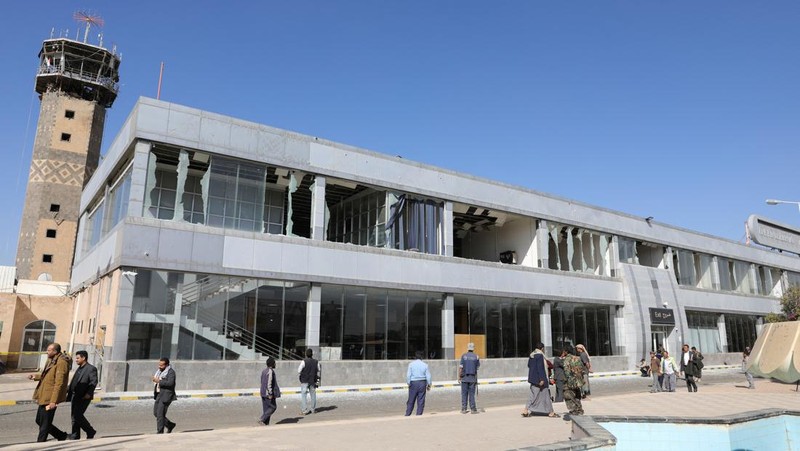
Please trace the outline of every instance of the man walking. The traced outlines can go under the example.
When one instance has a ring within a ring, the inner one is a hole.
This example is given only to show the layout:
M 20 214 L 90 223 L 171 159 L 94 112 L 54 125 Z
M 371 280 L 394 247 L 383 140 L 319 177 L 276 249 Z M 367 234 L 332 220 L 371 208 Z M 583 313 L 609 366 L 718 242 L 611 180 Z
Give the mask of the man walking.
M 166 426 L 166 433 L 170 433 L 177 425 L 166 417 L 170 403 L 177 399 L 175 391 L 176 383 L 176 375 L 174 369 L 171 368 L 169 358 L 163 357 L 159 360 L 158 369 L 152 379 L 154 386 L 154 406 L 153 413 L 157 420 L 157 433 L 162 435 Z
M 652 378 L 652 387 L 650 391 L 652 393 L 660 392 L 662 390 L 660 381 L 662 376 L 661 361 L 654 351 L 650 351 L 650 371 Z
M 543 351 L 544 347 L 544 343 L 537 343 L 535 350 L 531 353 L 527 363 L 528 369 L 528 382 L 530 386 L 530 393 L 528 402 L 522 414 L 523 417 L 536 416 L 547 416 L 555 418 L 560 417 L 553 410 L 552 402 L 550 397 L 548 371 L 548 366 Z
M 696 355 L 689 350 L 689 344 L 684 344 L 682 348 L 683 354 L 682 352 L 680 363 L 680 370 L 685 378 L 687 387 L 689 392 L 697 392 L 697 385 L 694 379 L 697 373 Z
M 298 372 L 300 384 L 301 408 L 301 414 L 304 415 L 315 413 L 316 407 L 316 389 L 319 385 L 321 380 L 321 367 L 319 362 L 313 358 L 313 349 L 306 349 L 306 358 L 300 364 L 298 368 Z M 311 408 L 307 411 L 307 396 L 310 392 Z
M 48 358 L 42 373 L 38 375 L 29 375 L 29 379 L 39 381 L 32 396 L 38 405 L 36 417 L 36 422 L 39 427 L 37 442 L 45 442 L 49 434 L 60 441 L 66 440 L 68 436 L 67 432 L 62 431 L 52 424 L 58 404 L 66 400 L 68 385 L 69 368 L 72 360 L 61 352 L 61 346 L 57 343 L 51 343 L 47 348 L 46 352 Z
M 745 347 L 742 358 L 742 370 L 743 370 L 748 383 L 748 389 L 755 389 L 755 387 L 752 373 L 749 372 L 749 368 L 751 349 L 750 347 Z
M 562 350 L 561 354 L 564 365 L 566 377 L 566 381 L 564 391 L 564 398 L 570 415 L 584 415 L 581 399 L 581 394 L 584 381 L 584 375 L 586 368 L 579 357 L 575 355 L 575 350 L 568 346 Z
M 467 349 L 469 350 L 461 356 L 459 367 L 459 382 L 461 385 L 461 414 L 467 414 L 467 401 L 469 400 L 470 409 L 473 414 L 478 414 L 475 400 L 475 396 L 477 383 L 477 374 L 480 363 L 479 357 L 474 352 L 475 347 L 474 343 L 469 343 Z
M 409 394 L 405 416 L 410 416 L 415 404 L 417 405 L 417 411 L 416 415 L 422 415 L 424 410 L 425 405 L 426 391 L 431 388 L 431 375 L 427 364 L 423 361 L 424 353 L 419 350 L 415 352 L 415 360 L 409 363 L 408 367 L 406 380 L 409 388 Z
M 673 358 L 669 354 L 669 352 L 665 350 L 662 355 L 661 366 L 664 384 L 664 391 L 669 392 L 675 392 L 676 384 L 676 373 L 680 370 Z
M 72 432 L 69 437 L 72 441 L 80 439 L 81 430 L 85 431 L 87 439 L 92 439 L 96 435 L 96 431 L 87 420 L 84 415 L 93 398 L 94 391 L 98 383 L 97 368 L 87 362 L 88 354 L 85 350 L 76 351 L 75 362 L 78 367 L 69 385 L 67 400 L 71 401 Z

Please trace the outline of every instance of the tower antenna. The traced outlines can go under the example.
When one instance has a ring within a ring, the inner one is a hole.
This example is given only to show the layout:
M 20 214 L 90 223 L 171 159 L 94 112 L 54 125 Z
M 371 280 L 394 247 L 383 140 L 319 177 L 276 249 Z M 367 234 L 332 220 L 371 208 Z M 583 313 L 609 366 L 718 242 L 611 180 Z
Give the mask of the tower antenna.
M 86 11 L 78 11 L 73 14 L 73 19 L 80 23 L 85 23 L 85 31 L 84 36 L 83 43 L 87 43 L 89 32 L 92 25 L 99 27 L 104 27 L 104 20 L 98 15 L 92 14 Z

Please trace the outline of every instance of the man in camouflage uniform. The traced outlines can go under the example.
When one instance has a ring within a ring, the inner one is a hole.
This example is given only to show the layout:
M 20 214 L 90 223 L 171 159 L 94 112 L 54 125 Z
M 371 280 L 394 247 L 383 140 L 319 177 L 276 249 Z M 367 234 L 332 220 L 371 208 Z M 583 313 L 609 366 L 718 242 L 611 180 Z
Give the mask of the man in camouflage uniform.
M 581 401 L 581 392 L 583 385 L 583 379 L 585 368 L 580 358 L 575 355 L 574 349 L 570 346 L 566 346 L 561 353 L 561 357 L 563 361 L 566 380 L 564 387 L 564 397 L 568 410 L 571 415 L 580 415 L 584 414 Z

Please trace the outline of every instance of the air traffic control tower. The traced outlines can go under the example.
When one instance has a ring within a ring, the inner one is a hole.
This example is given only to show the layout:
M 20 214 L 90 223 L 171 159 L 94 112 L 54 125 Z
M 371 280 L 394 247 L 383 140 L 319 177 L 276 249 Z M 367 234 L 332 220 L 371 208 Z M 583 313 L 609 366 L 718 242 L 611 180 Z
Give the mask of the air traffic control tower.
M 45 40 L 38 55 L 39 59 L 35 88 L 40 98 L 40 112 L 34 143 L 16 256 L 17 278 L 21 280 L 34 280 L 68 282 L 74 253 L 80 200 L 82 189 L 98 166 L 106 111 L 114 102 L 118 92 L 120 56 L 114 51 L 102 47 L 102 37 L 98 46 L 87 42 L 90 26 L 100 24 L 99 18 L 85 16 L 86 26 L 83 42 L 62 37 Z

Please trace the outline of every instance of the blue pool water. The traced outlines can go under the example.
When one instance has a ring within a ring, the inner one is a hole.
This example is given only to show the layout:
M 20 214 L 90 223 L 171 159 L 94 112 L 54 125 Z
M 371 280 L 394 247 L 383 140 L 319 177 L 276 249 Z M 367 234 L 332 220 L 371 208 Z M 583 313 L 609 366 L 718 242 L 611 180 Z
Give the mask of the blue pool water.
M 699 449 L 705 451 L 719 450 L 786 451 L 800 451 L 800 417 L 791 415 L 783 415 L 734 424 L 639 423 L 605 422 L 598 423 L 617 438 L 616 451 L 647 451 L 686 449 Z

